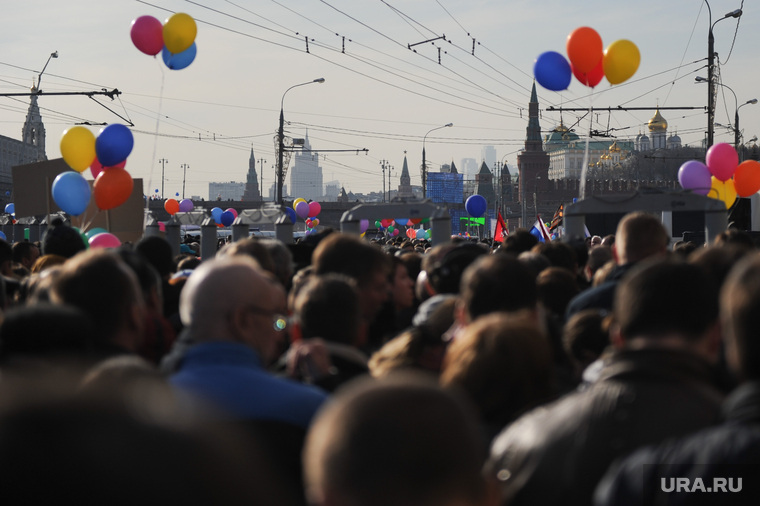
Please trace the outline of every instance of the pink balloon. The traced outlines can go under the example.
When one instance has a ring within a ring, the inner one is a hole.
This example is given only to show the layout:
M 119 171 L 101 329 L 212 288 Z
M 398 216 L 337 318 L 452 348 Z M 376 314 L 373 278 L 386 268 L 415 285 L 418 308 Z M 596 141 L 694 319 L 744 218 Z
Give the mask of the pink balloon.
M 711 174 L 721 181 L 726 181 L 732 177 L 738 165 L 738 154 L 732 145 L 725 143 L 718 143 L 709 148 L 706 155 L 706 164 Z
M 90 248 L 116 248 L 121 245 L 121 241 L 114 235 L 110 233 L 105 232 L 103 233 L 97 234 L 90 238 L 88 242 L 89 242 Z
M 309 209 L 308 216 L 309 217 L 316 217 L 321 211 L 321 206 L 318 202 L 314 201 L 308 204 Z
M 159 231 L 164 232 L 166 232 L 166 224 L 163 222 L 158 222 Z
M 226 212 L 231 212 L 234 216 L 234 218 L 236 218 L 238 217 L 238 213 L 235 209 L 231 208 L 229 208 L 224 211 Z
M 400 233 L 401 232 L 397 229 L 394 229 L 392 235 L 395 237 L 399 235 Z
M 301 219 L 305 219 L 309 217 L 309 205 L 307 202 L 303 201 L 298 203 L 295 209 L 296 213 Z
M 96 157 L 92 164 L 91 163 L 90 170 L 92 175 L 95 180 L 99 174 L 104 170 L 112 167 L 108 167 L 104 167 Z M 118 168 L 124 168 L 126 165 L 126 159 L 113 167 Z
M 149 55 L 156 55 L 162 51 L 164 45 L 163 36 L 163 25 L 159 20 L 151 16 L 146 15 L 139 17 L 132 21 L 132 25 L 130 34 L 133 44 L 142 52 Z

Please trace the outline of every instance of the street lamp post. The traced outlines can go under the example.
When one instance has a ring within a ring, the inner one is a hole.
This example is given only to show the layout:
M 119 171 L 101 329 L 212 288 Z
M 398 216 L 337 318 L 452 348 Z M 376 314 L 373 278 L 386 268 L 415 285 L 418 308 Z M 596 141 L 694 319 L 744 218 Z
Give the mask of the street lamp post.
M 183 178 L 182 195 L 182 199 L 185 199 L 185 192 L 186 176 L 186 172 L 189 167 L 187 164 L 183 164 L 182 163 L 181 168 L 183 168 Z
M 263 164 L 267 162 L 266 160 L 262 158 L 263 159 L 259 159 L 259 163 L 260 167 L 259 171 L 260 179 L 260 201 L 264 202 L 263 201 L 263 186 L 264 188 L 263 181 Z
M 425 146 L 426 138 L 431 132 L 444 128 L 453 126 L 453 123 L 449 123 L 442 126 L 436 127 L 428 131 L 423 138 L 422 163 L 422 173 L 421 171 L 422 179 L 422 183 L 423 199 L 426 198 L 426 181 L 427 177 L 426 156 Z
M 738 18 L 742 15 L 742 9 L 737 9 L 726 14 L 714 23 L 712 23 L 711 10 L 709 3 L 705 0 L 708 9 L 709 21 L 708 44 L 708 76 L 707 80 L 708 84 L 708 115 L 707 148 L 712 147 L 714 136 L 714 122 L 715 108 L 713 92 L 714 62 L 714 42 L 713 27 L 720 21 L 729 17 Z
M 734 133 L 735 148 L 738 153 L 739 151 L 740 138 L 741 136 L 739 126 L 739 109 L 745 105 L 758 103 L 758 99 L 751 99 L 742 104 L 738 104 L 738 100 L 737 96 L 732 88 L 722 83 L 715 83 L 729 90 L 735 98 L 735 121 L 733 129 Z M 694 80 L 698 83 L 705 82 L 710 82 L 702 76 L 696 76 Z
M 287 92 L 296 87 L 302 86 L 314 83 L 325 83 L 325 78 L 319 78 L 311 81 L 294 85 L 289 88 L 283 93 L 281 101 L 281 107 L 279 119 L 278 140 L 277 178 L 276 187 L 276 201 L 278 205 L 283 205 L 283 200 L 282 194 L 284 175 L 283 159 L 284 149 L 284 99 Z
M 164 178 L 165 172 L 165 163 L 168 163 L 168 160 L 162 158 L 157 162 L 161 163 L 162 167 L 161 188 L 161 199 L 165 198 L 164 195 L 164 184 L 165 176 Z

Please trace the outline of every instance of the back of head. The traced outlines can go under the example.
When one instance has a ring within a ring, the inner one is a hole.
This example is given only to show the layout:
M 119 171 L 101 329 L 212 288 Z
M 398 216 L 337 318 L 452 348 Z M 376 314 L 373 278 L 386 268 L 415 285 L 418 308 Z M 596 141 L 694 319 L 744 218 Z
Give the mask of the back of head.
M 221 257 L 225 256 L 246 255 L 256 260 L 263 269 L 271 273 L 275 274 L 275 264 L 268 249 L 257 239 L 253 237 L 248 237 L 228 244 L 221 249 L 218 254 Z
M 740 262 L 730 273 L 721 291 L 720 308 L 726 346 L 728 365 L 744 379 L 756 380 L 760 378 L 760 342 L 758 338 L 760 334 L 760 288 L 760 255 L 753 254 Z
M 615 248 L 620 264 L 636 262 L 667 251 L 670 239 L 666 230 L 658 218 L 653 215 L 643 212 L 636 212 L 626 215 L 617 226 Z
M 474 243 L 465 242 L 450 249 L 445 253 L 439 261 L 434 264 L 428 274 L 428 279 L 435 292 L 439 294 L 457 294 L 460 290 L 461 281 L 463 274 L 468 267 L 475 262 L 478 258 L 488 254 L 488 250 L 482 246 Z
M 334 232 L 321 241 L 315 250 L 312 259 L 315 274 L 320 275 L 330 273 L 342 274 L 354 279 L 360 287 L 371 281 L 373 275 L 379 271 L 390 272 L 390 263 L 387 256 L 379 249 L 365 242 L 356 236 Z
M 529 251 L 540 241 L 527 230 L 522 228 L 511 234 L 503 241 L 502 245 L 499 249 L 499 251 L 512 253 L 518 255 L 523 252 Z
M 579 291 L 576 277 L 570 270 L 560 267 L 550 267 L 539 274 L 536 280 L 537 295 L 543 306 L 549 311 L 555 315 L 564 315 L 566 309 L 571 299 L 577 295 Z
M 119 332 L 142 320 L 142 314 L 135 314 L 143 305 L 143 299 L 135 275 L 123 262 L 115 252 L 101 249 L 87 251 L 66 262 L 53 282 L 51 297 L 52 302 L 68 304 L 79 308 L 92 319 L 102 339 L 107 342 L 112 340 Z M 125 348 L 127 343 L 121 343 Z
M 258 241 L 262 244 L 269 253 L 274 264 L 274 273 L 283 285 L 284 287 L 289 288 L 291 283 L 291 279 L 294 271 L 294 262 L 292 253 L 284 243 L 276 239 L 265 238 Z
M 614 304 L 614 317 L 623 338 L 627 340 L 639 337 L 653 339 L 676 336 L 687 341 L 700 339 L 716 320 L 718 315 L 718 296 L 717 289 L 712 279 L 699 267 L 679 261 L 663 259 L 654 259 L 632 270 L 621 282 L 618 286 Z
M 71 227 L 63 223 L 63 221 L 58 218 L 52 221 L 50 226 L 46 231 L 42 240 L 42 254 L 47 255 L 51 254 L 61 256 L 65 258 L 69 258 L 86 249 L 84 241 L 79 233 Z
M 461 295 L 468 315 L 471 321 L 482 315 L 498 311 L 514 311 L 524 309 L 536 309 L 537 295 L 535 279 L 532 274 L 520 261 L 508 255 L 497 252 L 479 259 L 463 274 Z
M 341 391 L 319 415 L 308 434 L 304 452 L 304 465 L 307 494 L 312 503 L 318 505 L 340 504 L 346 506 L 413 506 L 459 504 L 475 504 L 484 495 L 484 483 L 480 472 L 485 453 L 476 423 L 467 405 L 426 378 L 408 374 L 397 374 L 382 380 L 360 380 Z
M 145 258 L 158 272 L 162 278 L 167 278 L 175 269 L 173 258 L 173 252 L 171 246 L 167 240 L 158 236 L 148 236 L 142 238 L 135 246 L 135 250 Z
M 358 337 L 361 316 L 357 293 L 352 279 L 334 273 L 321 276 L 312 276 L 299 292 L 294 305 L 294 312 L 299 322 L 303 339 L 319 337 L 325 340 L 354 346 Z

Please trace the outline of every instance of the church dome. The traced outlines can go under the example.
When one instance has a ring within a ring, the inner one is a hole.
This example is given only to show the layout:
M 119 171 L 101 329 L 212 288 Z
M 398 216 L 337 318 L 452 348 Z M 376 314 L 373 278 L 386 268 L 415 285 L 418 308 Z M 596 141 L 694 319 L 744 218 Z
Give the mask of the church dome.
M 663 131 L 667 130 L 668 123 L 662 116 L 657 108 L 655 115 L 649 120 L 648 125 L 650 132 Z
M 621 150 L 617 145 L 617 141 L 615 140 L 609 148 L 609 152 L 612 153 L 619 153 L 622 151 Z
M 545 136 L 545 143 L 550 144 L 565 143 L 579 139 L 578 135 L 574 132 L 570 130 L 561 123 L 560 125 L 552 130 L 549 135 Z

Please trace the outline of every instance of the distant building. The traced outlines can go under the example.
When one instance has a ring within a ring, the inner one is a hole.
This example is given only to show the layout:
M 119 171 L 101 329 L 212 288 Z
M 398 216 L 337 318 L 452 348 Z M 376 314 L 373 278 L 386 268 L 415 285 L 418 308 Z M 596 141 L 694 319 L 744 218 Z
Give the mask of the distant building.
M 464 176 L 465 180 L 474 180 L 479 168 L 476 159 L 472 158 L 463 158 L 460 162 L 460 171 Z
M 341 186 L 340 181 L 336 180 L 333 180 L 325 183 L 325 188 L 324 195 L 321 201 L 330 202 L 336 202 L 340 194 Z
M 23 165 L 47 160 L 45 149 L 46 134 L 37 102 L 37 95 L 32 94 L 30 98 L 30 102 L 26 118 L 22 128 L 22 138 L 19 140 L 4 136 L 0 136 L 0 201 L 5 196 L 6 201 L 12 192 L 12 174 L 11 167 L 19 165 Z M 30 91 L 34 93 L 38 90 L 34 85 Z
M 258 176 L 256 169 L 256 162 L 254 152 L 252 147 L 249 162 L 249 169 L 247 174 L 247 178 L 244 191 L 243 200 L 248 201 L 261 201 L 261 195 Z
M 405 154 L 403 162 L 402 171 L 399 180 L 398 191 L 397 195 L 401 198 L 413 198 L 413 193 L 410 178 L 407 159 Z
M 323 196 L 323 180 L 322 169 L 319 165 L 319 153 L 316 151 L 312 151 L 307 132 L 304 141 L 302 151 L 295 151 L 295 161 L 293 166 L 290 170 L 290 183 L 291 191 L 290 195 L 293 199 L 300 198 L 317 201 L 321 200 Z
M 209 200 L 220 200 L 224 201 L 231 200 L 239 201 L 243 199 L 244 191 L 245 193 L 246 183 L 233 181 L 231 182 L 209 182 Z
M 481 156 L 481 162 L 485 162 L 488 168 L 492 170 L 495 166 L 496 161 L 497 157 L 496 149 L 491 145 L 482 147 Z

